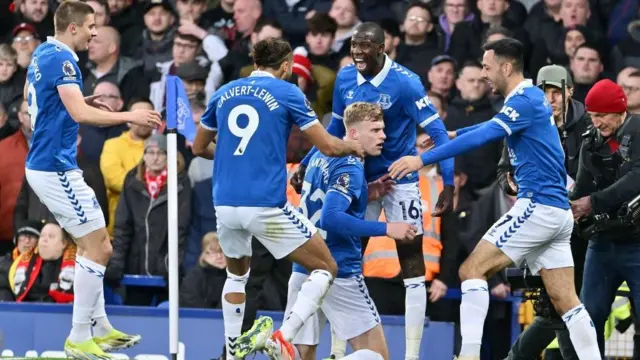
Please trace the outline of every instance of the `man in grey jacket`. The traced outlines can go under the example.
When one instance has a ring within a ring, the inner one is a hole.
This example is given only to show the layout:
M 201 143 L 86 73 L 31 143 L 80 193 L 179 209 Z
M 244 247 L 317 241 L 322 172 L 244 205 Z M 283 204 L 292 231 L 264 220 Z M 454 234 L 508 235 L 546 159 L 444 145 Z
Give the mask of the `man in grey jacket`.
M 539 72 L 536 84 L 544 91 L 553 111 L 554 120 L 557 125 L 565 155 L 565 165 L 568 177 L 566 186 L 571 187 L 577 175 L 580 148 L 582 143 L 582 134 L 586 132 L 591 120 L 583 104 L 573 99 L 573 82 L 571 76 L 565 68 L 557 65 L 544 66 Z M 559 315 L 555 313 L 549 301 L 546 302 L 551 311 L 544 314 L 537 313 L 532 324 L 522 333 L 514 344 L 508 356 L 508 360 L 529 360 L 538 359 L 542 352 L 557 335 L 562 356 L 566 360 L 579 360 L 572 346 L 568 331 Z M 498 178 L 503 189 L 508 195 L 516 195 L 517 189 L 513 180 L 508 148 L 505 146 L 498 167 Z M 575 283 L 579 294 L 581 283 L 587 242 L 579 238 L 574 230 L 571 243 L 575 266 Z

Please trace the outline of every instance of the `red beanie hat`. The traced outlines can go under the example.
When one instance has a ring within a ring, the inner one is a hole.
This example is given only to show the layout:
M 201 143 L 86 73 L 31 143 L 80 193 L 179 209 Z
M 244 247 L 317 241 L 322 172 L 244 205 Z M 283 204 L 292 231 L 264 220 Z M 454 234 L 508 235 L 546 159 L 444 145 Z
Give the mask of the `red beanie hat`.
M 597 82 L 589 91 L 585 99 L 585 104 L 587 111 L 601 113 L 621 113 L 627 111 L 627 98 L 622 88 L 610 80 L 604 79 Z
M 294 50 L 293 55 L 293 63 L 294 61 L 292 72 L 301 77 L 307 80 L 308 83 L 313 82 L 312 71 L 312 65 L 310 61 L 307 56 L 308 54 L 304 47 L 299 47 Z

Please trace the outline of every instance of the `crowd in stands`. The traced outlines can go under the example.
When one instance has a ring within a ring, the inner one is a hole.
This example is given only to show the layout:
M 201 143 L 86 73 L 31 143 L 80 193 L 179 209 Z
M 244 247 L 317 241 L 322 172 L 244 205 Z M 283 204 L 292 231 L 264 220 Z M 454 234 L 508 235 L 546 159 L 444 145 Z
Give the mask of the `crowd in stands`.
M 492 94 L 481 76 L 481 47 L 485 42 L 511 36 L 525 44 L 526 75 L 534 80 L 541 67 L 554 63 L 567 68 L 573 79 L 572 98 L 580 106 L 593 83 L 608 77 L 621 85 L 627 96 L 629 113 L 640 112 L 640 0 L 436 0 L 411 2 L 399 0 L 85 0 L 96 12 L 97 35 L 91 42 L 88 51 L 79 53 L 84 95 L 99 94 L 115 111 L 142 108 L 164 111 L 166 75 L 176 75 L 183 81 L 196 124 L 205 110 L 208 98 L 223 84 L 249 75 L 253 69 L 250 54 L 252 44 L 269 37 L 288 39 L 294 50 L 294 77 L 290 80 L 303 90 L 324 125 L 330 121 L 335 74 L 350 63 L 350 38 L 356 25 L 370 20 L 379 23 L 384 31 L 386 56 L 418 74 L 449 131 L 486 121 L 502 108 L 503 99 Z M 31 190 L 23 175 L 31 131 L 27 102 L 22 97 L 26 71 L 35 48 L 54 34 L 53 14 L 59 2 L 55 0 L 0 0 L 0 231 L 0 301 L 71 302 L 75 244 Z M 113 242 L 113 255 L 105 273 L 105 282 L 130 305 L 147 305 L 167 299 L 167 289 L 120 286 L 124 274 L 167 276 L 167 143 L 163 128 L 152 130 L 134 125 L 103 127 L 81 125 L 78 140 L 78 164 L 105 215 Z M 440 299 L 447 289 L 460 287 L 456 270 L 491 224 L 513 204 L 514 196 L 505 193 L 497 180 L 503 145 L 497 141 L 456 159 L 456 206 L 454 214 L 440 219 L 429 219 L 429 249 L 424 248 L 431 294 L 428 313 L 432 319 L 458 322 L 458 302 Z M 217 239 L 211 187 L 213 162 L 193 156 L 190 143 L 179 134 L 178 151 L 179 252 L 181 268 L 181 306 L 219 309 L 226 264 Z M 247 295 L 247 325 L 257 309 L 284 310 L 291 263 L 273 258 L 256 240 Z M 371 294 L 382 314 L 404 314 L 404 290 L 399 272 L 380 272 L 364 253 L 365 273 Z M 508 352 L 508 337 L 499 334 L 508 330 L 510 312 L 506 305 L 496 303 L 489 314 L 489 333 L 500 356 Z M 293 130 L 288 148 L 288 170 L 290 175 L 311 146 L 298 129 Z M 432 207 L 436 199 L 429 190 L 442 185 L 436 168 L 424 168 L 420 175 L 431 182 L 422 189 L 424 209 Z M 491 294 L 506 298 L 511 286 L 501 272 L 490 280 Z M 421 133 L 416 144 L 418 152 L 429 151 L 423 147 L 425 134 Z M 291 187 L 287 195 L 293 204 L 300 200 Z

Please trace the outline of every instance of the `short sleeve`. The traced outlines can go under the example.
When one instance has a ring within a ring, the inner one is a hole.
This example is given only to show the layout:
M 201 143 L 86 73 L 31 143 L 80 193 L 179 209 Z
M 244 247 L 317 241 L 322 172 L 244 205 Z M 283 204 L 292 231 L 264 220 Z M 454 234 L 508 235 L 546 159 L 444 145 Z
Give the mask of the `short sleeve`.
M 344 112 L 345 108 L 344 99 L 340 87 L 340 76 L 336 80 L 333 93 L 332 108 L 332 117 L 339 120 L 343 120 Z
M 495 115 L 492 120 L 501 126 L 506 131 L 509 136 L 513 134 L 524 130 L 529 127 L 532 121 L 531 111 L 531 107 L 525 96 L 514 96 L 505 103 L 500 112 Z
M 346 161 L 342 162 L 334 168 L 330 169 L 329 184 L 327 192 L 335 192 L 339 193 L 348 199 L 350 202 L 358 198 L 362 195 L 362 191 L 364 178 L 364 170 L 358 159 L 352 156 L 348 156 Z
M 217 97 L 213 96 L 211 99 L 204 113 L 201 118 L 200 126 L 205 129 L 212 131 L 215 131 L 217 128 L 216 109 L 217 111 Z
M 61 86 L 74 84 L 75 85 L 82 86 L 81 72 L 77 63 L 70 53 L 62 51 L 57 53 L 55 57 L 48 66 L 50 72 L 50 76 L 53 80 L 56 87 Z
M 416 124 L 423 128 L 424 128 L 432 122 L 439 119 L 439 114 L 429 99 L 426 91 L 423 85 L 418 80 L 408 80 L 403 98 L 405 111 L 410 118 L 414 120 Z
M 286 104 L 288 110 L 295 124 L 303 131 L 315 124 L 319 123 L 317 116 L 308 99 L 298 87 L 291 85 Z

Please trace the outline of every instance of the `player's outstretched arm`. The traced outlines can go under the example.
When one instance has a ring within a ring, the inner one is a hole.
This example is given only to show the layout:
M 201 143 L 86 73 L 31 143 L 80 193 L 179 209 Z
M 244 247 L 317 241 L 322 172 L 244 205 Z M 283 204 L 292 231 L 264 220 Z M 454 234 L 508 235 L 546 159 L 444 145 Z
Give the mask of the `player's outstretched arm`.
M 196 134 L 192 148 L 194 155 L 207 159 L 212 160 L 214 159 L 215 149 L 215 142 L 214 144 L 215 133 L 214 131 L 207 129 L 199 125 Z
M 109 126 L 116 125 L 128 122 L 143 126 L 147 126 L 154 127 L 162 125 L 160 113 L 152 110 L 140 109 L 128 112 L 111 112 L 102 110 L 91 106 L 87 104 L 79 86 L 72 84 L 65 84 L 57 87 L 58 92 L 63 103 L 66 109 L 74 120 L 79 123 L 100 126 Z
M 324 155 L 332 157 L 340 157 L 348 155 L 354 155 L 362 158 L 365 156 L 364 149 L 360 143 L 356 141 L 346 140 L 342 140 L 328 133 L 324 127 L 318 123 L 311 126 L 304 130 L 304 132 L 314 146 Z
M 326 195 L 320 219 L 320 227 L 326 231 L 341 235 L 345 237 L 354 236 L 361 237 L 384 236 L 388 236 L 397 240 L 413 240 L 416 234 L 417 229 L 409 224 L 403 223 L 387 223 L 376 221 L 363 220 L 346 213 L 351 203 L 347 196 L 335 190 L 329 190 Z
M 432 140 L 437 148 L 446 144 L 450 141 L 450 137 L 442 121 L 439 118 L 430 122 L 423 128 Z M 449 158 L 447 159 L 443 159 L 440 163 L 444 185 L 454 186 L 454 158 Z
M 346 132 L 342 118 L 338 119 L 334 115 L 329 125 L 326 129 L 328 133 L 340 139 L 341 139 L 345 136 Z M 304 158 L 301 162 L 301 166 L 302 165 L 306 167 L 311 157 L 319 150 L 314 146 Z
M 389 168 L 389 172 L 392 179 L 400 179 L 412 172 L 417 171 L 424 166 L 435 163 L 441 160 L 454 157 L 479 147 L 489 142 L 502 138 L 507 135 L 505 129 L 495 121 L 488 121 L 482 126 L 458 136 L 443 146 L 439 146 L 419 156 L 406 156 L 393 163 Z

